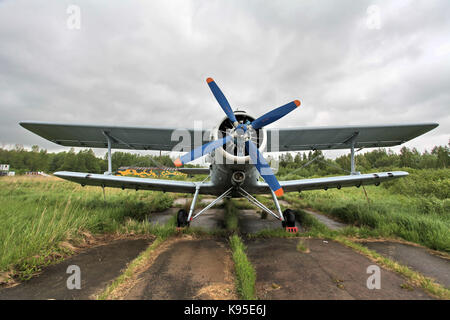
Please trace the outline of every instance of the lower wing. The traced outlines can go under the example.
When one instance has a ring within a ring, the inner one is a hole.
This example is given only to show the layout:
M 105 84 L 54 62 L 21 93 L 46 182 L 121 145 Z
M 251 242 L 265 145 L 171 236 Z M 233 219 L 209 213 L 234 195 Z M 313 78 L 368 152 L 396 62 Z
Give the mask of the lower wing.
M 138 178 L 132 177 L 120 176 L 97 174 L 74 172 L 60 171 L 62 172 L 55 172 L 54 175 L 67 180 L 81 184 L 82 186 L 86 185 L 106 187 L 112 187 L 125 189 L 146 190 L 150 190 L 181 193 L 195 193 L 196 187 L 196 183 L 187 181 L 179 181 L 160 179 Z M 215 194 L 216 192 L 214 185 L 211 182 L 201 184 L 200 194 Z
M 377 185 L 382 182 L 406 176 L 409 174 L 403 171 L 394 171 L 392 172 L 387 172 L 364 174 L 342 176 L 318 178 L 295 180 L 278 181 L 285 192 L 290 192 L 308 190 L 316 190 L 320 189 L 325 190 L 332 188 L 352 187 L 353 186 L 359 187 L 362 185 Z M 255 193 L 270 193 L 270 188 L 265 182 L 258 182 L 255 190 L 251 190 Z
M 106 187 L 113 187 L 125 189 L 146 190 L 152 190 L 168 192 L 185 193 L 195 193 L 197 184 L 195 182 L 166 180 L 161 179 L 137 178 L 131 177 L 96 174 L 63 171 L 61 172 L 55 172 L 54 175 L 73 182 L 79 183 L 83 186 L 88 185 Z M 402 171 L 396 171 L 394 172 L 387 172 L 330 177 L 307 179 L 280 181 L 281 186 L 285 192 L 293 192 L 298 191 L 323 189 L 348 187 L 366 185 L 377 185 L 384 181 L 407 176 L 409 173 Z M 216 195 L 220 194 L 224 191 L 214 185 L 210 181 L 205 183 L 201 183 L 200 194 L 207 194 Z M 271 192 L 269 186 L 264 182 L 259 182 L 247 191 L 257 194 L 267 194 Z

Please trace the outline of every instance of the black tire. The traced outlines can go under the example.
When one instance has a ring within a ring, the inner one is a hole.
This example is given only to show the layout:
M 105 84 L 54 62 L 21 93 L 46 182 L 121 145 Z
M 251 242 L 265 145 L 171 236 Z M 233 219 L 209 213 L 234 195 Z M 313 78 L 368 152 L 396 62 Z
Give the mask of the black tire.
M 186 210 L 182 209 L 181 208 L 178 212 L 177 217 L 177 227 L 184 227 L 189 225 L 188 220 L 187 222 L 188 217 L 188 213 Z
M 284 228 L 289 227 L 295 227 L 295 215 L 292 209 L 287 209 L 283 212 L 283 216 L 285 220 L 283 224 L 283 226 Z

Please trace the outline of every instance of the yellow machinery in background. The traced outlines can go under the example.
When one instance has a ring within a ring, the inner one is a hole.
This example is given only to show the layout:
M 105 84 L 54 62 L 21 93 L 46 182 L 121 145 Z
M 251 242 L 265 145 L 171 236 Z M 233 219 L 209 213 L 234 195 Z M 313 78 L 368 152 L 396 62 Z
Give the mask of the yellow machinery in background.
M 178 176 L 187 177 L 187 174 L 180 172 L 175 168 L 169 168 L 147 167 L 120 167 L 115 174 L 118 176 L 132 176 L 146 178 L 155 178 L 166 177 L 168 178 Z

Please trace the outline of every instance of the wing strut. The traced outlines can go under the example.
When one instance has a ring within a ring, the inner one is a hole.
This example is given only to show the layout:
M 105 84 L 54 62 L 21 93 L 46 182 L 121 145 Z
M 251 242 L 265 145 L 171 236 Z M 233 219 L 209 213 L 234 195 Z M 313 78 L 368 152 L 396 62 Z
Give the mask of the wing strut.
M 102 131 L 103 135 L 106 137 L 108 145 L 108 171 L 103 174 L 107 175 L 112 175 L 112 158 L 111 149 L 112 139 L 106 131 Z
M 191 203 L 190 210 L 189 212 L 187 221 L 190 222 L 191 220 L 192 215 L 194 211 L 200 189 L 201 184 L 196 184 L 196 191 L 195 191 L 193 199 Z
M 355 141 L 359 133 L 357 130 L 353 135 L 344 142 L 344 144 L 350 144 L 351 158 L 351 167 L 350 174 L 352 175 L 356 175 L 360 174 L 360 172 L 356 172 L 355 169 L 355 150 L 354 152 L 355 145 Z
M 216 199 L 209 205 L 198 213 L 193 217 L 192 216 L 194 212 L 196 203 L 197 201 L 199 192 L 202 185 L 209 177 L 210 179 L 210 175 L 208 175 L 203 181 L 195 183 L 195 191 L 194 195 L 190 208 L 187 220 L 189 224 L 193 219 L 197 217 L 212 206 L 225 196 L 231 193 L 231 188 L 228 190 L 226 192 Z

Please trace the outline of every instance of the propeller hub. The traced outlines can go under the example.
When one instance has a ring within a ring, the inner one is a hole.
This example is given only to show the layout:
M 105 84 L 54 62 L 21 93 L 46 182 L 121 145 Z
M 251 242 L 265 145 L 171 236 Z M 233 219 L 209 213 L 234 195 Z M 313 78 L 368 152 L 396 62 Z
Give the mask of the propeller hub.
M 264 152 L 266 147 L 267 139 L 266 141 L 267 134 L 265 129 L 256 130 L 249 124 L 255 119 L 244 111 L 234 111 L 235 115 L 237 119 L 238 125 L 234 127 L 227 117 L 222 120 L 216 129 L 212 131 L 212 135 L 211 140 L 219 139 L 228 135 L 233 139 L 221 148 L 215 149 L 219 154 L 223 155 L 227 162 L 228 163 L 250 163 L 250 158 L 244 144 L 251 139 L 258 147 L 261 152 Z

